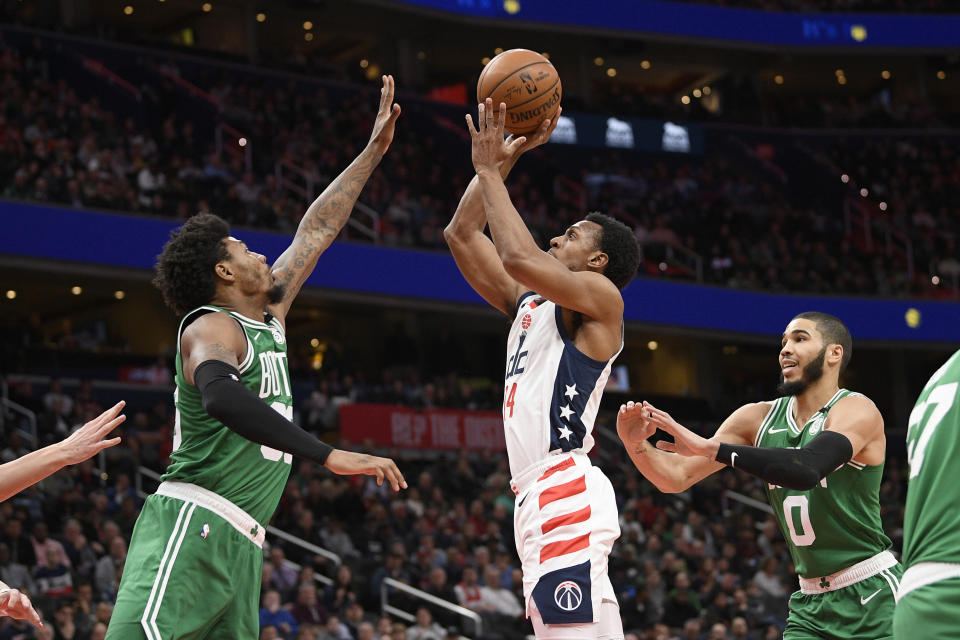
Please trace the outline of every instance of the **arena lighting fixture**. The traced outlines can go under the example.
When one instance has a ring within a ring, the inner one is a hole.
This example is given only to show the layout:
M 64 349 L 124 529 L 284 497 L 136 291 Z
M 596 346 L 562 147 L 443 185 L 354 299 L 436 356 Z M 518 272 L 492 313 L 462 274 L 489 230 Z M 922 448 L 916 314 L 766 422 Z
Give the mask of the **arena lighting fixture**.
M 611 67 L 606 70 L 606 75 L 611 78 L 616 76 L 617 72 L 615 68 Z
M 594 64 L 599 67 L 603 66 L 604 62 L 604 58 L 599 56 L 594 58 Z
M 17 291 L 10 289 L 12 290 L 7 290 L 5 294 L 6 298 L 11 300 L 15 299 L 17 295 Z
M 245 147 L 247 144 L 247 139 L 244 137 L 242 137 L 238 139 L 238 145 L 241 147 Z
M 263 12 L 259 12 L 256 14 L 256 18 L 257 22 L 263 23 L 265 22 L 267 17 L 265 13 Z
M 847 82 L 847 80 L 845 76 L 839 76 L 837 79 L 839 84 L 841 85 L 845 85 Z
M 845 75 L 843 69 L 836 69 L 835 71 L 835 75 L 838 77 Z
M 118 300 L 122 300 L 126 297 L 126 293 L 122 290 L 118 290 L 114 292 L 114 297 Z
M 709 86 L 704 86 L 702 91 L 704 95 L 711 95 L 712 91 L 711 87 Z
M 311 30 L 313 28 L 313 24 L 312 22 L 308 20 L 309 21 L 304 21 L 302 25 L 303 29 L 307 31 Z
M 369 65 L 369 61 L 368 60 L 364 58 L 365 59 L 361 59 L 359 63 L 361 68 L 362 68 L 366 69 Z
M 658 266 L 658 267 L 661 272 L 665 272 L 667 269 L 667 263 L 665 262 L 660 262 Z
M 201 7 L 202 11 L 206 13 L 208 13 L 212 11 L 212 4 L 208 2 L 205 2 Z
M 304 40 L 308 42 L 312 41 L 314 38 L 314 34 L 310 32 L 306 32 L 304 35 Z
M 692 93 L 693 97 L 698 98 L 702 97 L 702 93 L 700 89 L 694 89 Z
M 936 75 L 938 79 L 943 80 L 946 78 L 946 73 L 942 70 L 938 70 Z
M 653 340 L 652 340 L 647 343 L 648 350 L 654 351 L 658 349 L 659 345 L 657 341 Z
M 887 210 L 888 206 L 886 202 L 882 201 L 881 201 L 878 206 L 880 210 L 885 212 Z
M 867 188 L 863 187 L 865 188 L 861 188 L 859 194 L 863 197 L 867 197 L 869 193 Z
M 496 47 L 494 50 L 494 54 L 497 55 L 498 55 L 503 52 L 503 51 L 502 47 Z
M 784 78 L 782 75 L 778 74 L 774 76 L 774 80 L 775 84 L 780 85 L 784 84 Z
M 489 63 L 491 59 L 490 58 L 485 56 L 486 57 L 481 58 L 481 63 L 484 67 L 485 66 Z
M 850 178 L 849 177 L 846 173 L 842 174 L 840 178 L 841 180 L 844 184 L 849 183 Z
M 883 70 L 881 73 L 881 77 L 886 80 L 891 78 L 891 74 L 889 70 Z
M 645 70 L 649 70 L 651 67 L 651 62 L 648 60 L 642 60 L 641 63 L 641 68 Z
M 940 283 L 940 277 L 936 275 L 935 275 L 931 277 L 931 282 L 934 286 L 938 286 Z
M 82 291 L 82 287 L 77 285 L 76 285 L 71 288 L 71 293 L 76 296 L 81 295 Z
M 686 95 L 685 95 L 681 97 L 681 103 L 685 105 L 691 104 L 690 103 L 690 97 Z
M 128 16 L 133 14 L 134 12 L 134 7 L 131 5 L 127 5 L 123 7 L 123 13 Z
M 319 346 L 320 342 L 318 338 L 312 338 L 310 341 L 310 346 L 314 348 L 320 347 Z

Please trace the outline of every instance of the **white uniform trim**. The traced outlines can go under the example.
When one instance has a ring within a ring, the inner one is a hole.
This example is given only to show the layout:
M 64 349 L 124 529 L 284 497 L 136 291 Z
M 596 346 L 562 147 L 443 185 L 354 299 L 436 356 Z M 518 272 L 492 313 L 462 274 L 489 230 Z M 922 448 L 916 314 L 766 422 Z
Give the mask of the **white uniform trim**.
M 905 572 L 896 595 L 898 602 L 909 593 L 922 587 L 948 579 L 960 577 L 960 563 L 922 562 L 908 568 Z
M 184 503 L 179 512 L 175 525 L 166 545 L 151 592 L 148 598 L 141 621 L 141 625 L 148 640 L 162 640 L 156 621 L 162 596 L 165 590 L 170 570 L 174 562 L 191 516 L 195 506 Z M 151 617 L 151 610 L 155 611 Z M 186 523 L 184 520 L 186 512 Z
M 235 504 L 212 491 L 190 483 L 171 481 L 165 481 L 158 487 L 156 494 L 178 499 L 190 504 L 200 506 L 216 514 L 232 525 L 239 532 L 258 547 L 262 547 L 265 536 L 265 528 L 256 520 Z
M 897 564 L 896 557 L 889 551 L 883 551 L 870 558 L 823 578 L 799 578 L 800 591 L 804 594 L 820 594 L 838 590 L 852 585 L 883 572 Z M 824 578 L 829 585 L 824 587 L 820 586 L 821 582 Z M 884 577 L 890 582 L 890 578 L 885 575 Z M 896 591 L 892 583 L 891 588 Z

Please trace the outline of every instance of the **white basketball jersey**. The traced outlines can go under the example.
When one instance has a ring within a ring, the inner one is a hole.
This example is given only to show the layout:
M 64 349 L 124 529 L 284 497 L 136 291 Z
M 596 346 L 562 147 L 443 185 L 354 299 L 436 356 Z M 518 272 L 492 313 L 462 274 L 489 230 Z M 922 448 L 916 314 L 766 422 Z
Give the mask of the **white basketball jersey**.
M 508 457 L 512 476 L 516 477 L 526 468 L 551 454 L 572 451 L 589 452 L 594 444 L 592 431 L 604 388 L 614 360 L 620 351 L 607 361 L 597 361 L 580 352 L 566 334 L 561 307 L 530 292 L 521 297 L 508 339 L 503 418 Z

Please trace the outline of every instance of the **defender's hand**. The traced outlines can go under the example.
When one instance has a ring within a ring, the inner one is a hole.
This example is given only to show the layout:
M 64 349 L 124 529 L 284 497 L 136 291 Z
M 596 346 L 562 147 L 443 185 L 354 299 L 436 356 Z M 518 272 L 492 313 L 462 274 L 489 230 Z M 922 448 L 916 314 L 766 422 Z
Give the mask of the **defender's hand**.
M 641 404 L 632 401 L 620 406 L 617 418 L 617 433 L 624 445 L 635 445 L 651 437 L 655 433 L 657 426 L 650 421 Z
M 105 436 L 125 420 L 126 416 L 119 413 L 125 405 L 125 401 L 121 401 L 96 418 L 88 422 L 66 439 L 55 445 L 63 457 L 64 465 L 73 465 L 93 457 L 102 450 L 119 444 L 121 440 L 118 436 L 104 441 Z
M 17 589 L 5 589 L 0 592 L 0 616 L 8 616 L 12 618 L 27 621 L 39 628 L 43 627 L 43 624 L 38 613 L 34 608 L 28 596 Z
M 394 137 L 395 129 L 395 124 L 401 112 L 401 106 L 393 102 L 395 93 L 394 78 L 390 75 L 382 76 L 383 83 L 378 111 L 368 146 L 374 148 L 380 156 L 387 151 Z
M 395 491 L 407 488 L 407 484 L 397 466 L 391 459 L 335 449 L 329 455 L 324 465 L 334 473 L 341 475 L 355 475 L 359 474 L 377 476 L 377 485 L 382 485 L 385 480 L 390 483 Z
M 475 170 L 479 173 L 483 170 L 499 170 L 500 165 L 517 154 L 517 150 L 526 143 L 527 138 L 523 136 L 516 138 L 512 136 L 508 139 L 504 139 L 504 134 L 506 107 L 505 103 L 500 102 L 498 115 L 494 113 L 492 99 L 487 98 L 485 102 L 478 105 L 478 122 L 475 130 L 472 116 L 467 114 L 466 119 L 472 142 L 472 159 Z

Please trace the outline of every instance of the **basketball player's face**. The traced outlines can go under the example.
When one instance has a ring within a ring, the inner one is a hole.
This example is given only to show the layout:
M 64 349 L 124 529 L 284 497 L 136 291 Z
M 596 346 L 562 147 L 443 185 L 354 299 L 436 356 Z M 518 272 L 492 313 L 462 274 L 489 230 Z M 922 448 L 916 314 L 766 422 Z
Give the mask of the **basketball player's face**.
M 826 347 L 814 322 L 807 319 L 795 319 L 787 327 L 782 337 L 779 361 L 781 372 L 781 383 L 777 386 L 780 394 L 786 396 L 800 395 L 811 385 L 822 377 L 826 351 Z
M 241 290 L 251 295 L 266 294 L 270 304 L 278 302 L 283 298 L 283 289 L 275 283 L 270 267 L 266 263 L 265 256 L 249 249 L 245 243 L 231 236 L 227 241 L 227 249 L 230 256 L 230 264 L 235 272 L 237 281 L 241 286 Z
M 589 261 L 593 256 L 599 253 L 598 241 L 603 228 L 596 223 L 587 221 L 580 221 L 567 229 L 563 235 L 552 238 L 550 244 L 549 254 L 557 259 L 573 271 L 582 271 L 587 269 Z

